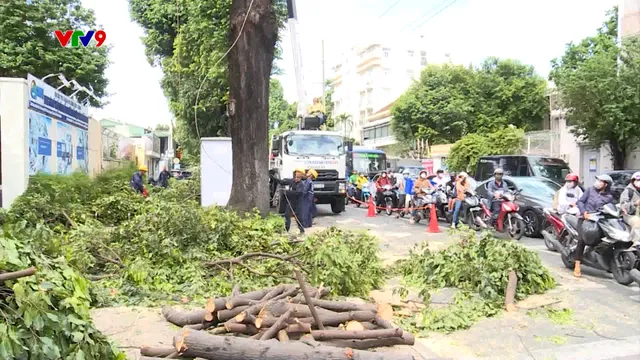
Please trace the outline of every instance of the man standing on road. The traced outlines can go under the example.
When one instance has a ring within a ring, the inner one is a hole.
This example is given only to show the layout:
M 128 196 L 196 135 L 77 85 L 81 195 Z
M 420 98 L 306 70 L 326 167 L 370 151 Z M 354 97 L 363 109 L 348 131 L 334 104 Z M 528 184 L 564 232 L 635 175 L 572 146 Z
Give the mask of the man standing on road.
M 302 212 L 305 216 L 302 221 L 305 228 L 309 228 L 312 227 L 313 221 L 313 217 L 316 211 L 316 206 L 315 201 L 313 181 L 317 178 L 318 173 L 313 169 L 309 169 L 307 172 L 303 193 L 302 204 L 303 210 Z
M 306 170 L 298 168 L 294 172 L 294 178 L 291 180 L 282 180 L 270 175 L 271 180 L 280 185 L 289 185 L 289 190 L 285 190 L 283 201 L 285 201 L 285 227 L 286 231 L 289 231 L 291 226 L 291 217 L 293 216 L 302 235 L 305 231 L 302 222 L 304 218 L 304 210 L 302 206 L 302 196 L 305 183 L 303 179 Z
M 169 184 L 169 180 L 170 174 L 166 167 L 167 166 L 163 166 L 162 170 L 159 175 L 158 178 L 158 182 L 161 187 L 166 188 L 167 188 Z

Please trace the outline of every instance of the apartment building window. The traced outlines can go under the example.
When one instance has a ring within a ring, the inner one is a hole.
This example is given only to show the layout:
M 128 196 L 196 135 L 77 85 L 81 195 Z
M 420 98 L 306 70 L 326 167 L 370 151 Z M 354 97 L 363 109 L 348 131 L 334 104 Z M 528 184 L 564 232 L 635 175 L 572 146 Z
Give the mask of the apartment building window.
M 408 55 L 411 59 L 414 55 L 414 51 L 412 50 L 408 50 Z
M 426 66 L 427 64 L 427 58 L 426 51 L 421 51 L 421 66 Z
M 362 123 L 364 121 L 365 115 L 366 114 L 365 111 L 360 111 L 360 123 Z
M 381 137 L 388 137 L 389 135 L 389 126 L 387 125 L 381 127 Z
M 373 115 L 373 110 L 370 106 L 368 109 L 367 107 L 367 115 L 369 116 Z
M 388 58 L 390 54 L 391 49 L 389 48 L 383 48 L 383 56 L 386 58 Z

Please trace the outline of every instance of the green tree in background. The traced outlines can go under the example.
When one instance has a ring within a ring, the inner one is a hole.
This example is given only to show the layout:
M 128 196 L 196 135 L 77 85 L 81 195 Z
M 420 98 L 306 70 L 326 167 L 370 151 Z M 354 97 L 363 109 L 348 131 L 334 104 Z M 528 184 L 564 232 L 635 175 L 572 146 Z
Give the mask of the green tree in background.
M 97 48 L 93 46 L 72 48 L 62 48 L 53 31 L 60 29 L 96 29 L 93 11 L 83 8 L 80 0 L 33 0 L 29 2 L 24 0 L 1 0 L 0 5 L 0 77 L 11 77 L 26 78 L 28 72 L 40 78 L 50 74 L 62 73 L 70 80 L 74 79 L 81 85 L 93 90 L 94 94 L 99 98 L 106 96 L 107 79 L 103 73 L 108 65 L 108 45 Z M 90 97 L 90 105 L 100 106 L 99 102 Z M 70 94 L 73 90 L 64 88 L 60 91 Z
M 638 146 L 640 139 L 640 94 L 638 86 L 640 75 L 640 43 L 637 38 L 625 40 L 620 48 L 617 43 L 618 17 L 618 8 L 608 11 L 608 19 L 593 37 L 589 37 L 576 44 L 569 44 L 562 58 L 553 60 L 550 77 L 556 85 L 560 93 L 562 103 L 568 109 L 567 121 L 573 126 L 571 130 L 575 135 L 584 139 L 592 146 L 598 148 L 605 145 L 609 148 L 614 162 L 614 169 L 624 169 L 627 156 Z
M 540 129 L 548 111 L 548 107 L 544 92 L 546 88 L 546 81 L 535 73 L 533 67 L 514 60 L 503 60 L 492 57 L 487 59 L 477 68 L 448 64 L 427 66 L 422 72 L 419 80 L 411 85 L 409 89 L 397 100 L 392 110 L 392 129 L 399 142 L 410 142 L 416 139 L 427 139 L 432 144 L 452 143 L 469 133 L 493 132 L 512 124 L 527 131 Z
M 450 150 L 447 160 L 447 166 L 452 170 L 457 172 L 461 171 L 465 171 L 471 174 L 475 171 L 479 158 L 483 156 L 494 155 L 510 155 L 519 154 L 521 150 L 524 137 L 524 131 L 515 127 L 509 126 L 505 128 L 492 133 L 484 134 L 469 134 L 456 141 Z
M 164 75 L 161 83 L 169 102 L 170 109 L 176 119 L 176 138 L 182 145 L 186 153 L 197 155 L 200 149 L 199 137 L 229 136 L 227 107 L 229 95 L 228 75 L 228 57 L 222 57 L 231 45 L 229 26 L 231 0 L 183 0 L 179 1 L 129 0 L 132 19 L 142 26 L 145 31 L 143 39 L 148 59 L 151 64 L 161 67 Z M 278 2 L 276 6 L 278 24 L 281 28 L 286 17 L 286 4 Z M 275 51 L 277 57 L 280 51 L 277 47 Z M 280 71 L 274 67 L 273 72 Z

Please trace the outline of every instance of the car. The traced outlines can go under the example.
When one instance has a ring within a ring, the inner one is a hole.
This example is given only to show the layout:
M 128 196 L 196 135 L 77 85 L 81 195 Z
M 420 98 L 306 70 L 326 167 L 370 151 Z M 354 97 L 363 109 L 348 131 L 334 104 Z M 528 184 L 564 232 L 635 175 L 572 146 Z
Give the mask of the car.
M 616 171 L 611 171 L 604 173 L 610 175 L 613 181 L 612 194 L 616 202 L 618 202 L 621 194 L 625 187 L 630 184 L 631 177 L 634 173 L 640 171 L 640 170 L 618 170 Z
M 530 176 L 517 177 L 505 176 L 503 179 L 506 183 L 509 189 L 522 191 L 515 202 L 519 205 L 519 213 L 523 216 L 525 223 L 525 236 L 532 237 L 538 236 L 543 228 L 545 220 L 543 209 L 553 207 L 553 200 L 556 192 L 562 187 L 555 182 L 545 177 L 528 177 Z M 478 195 L 484 198 L 488 198 L 487 193 L 487 186 L 493 178 L 480 183 L 477 187 L 476 191 Z
M 541 177 L 549 179 L 559 184 L 564 184 L 564 178 L 572 171 L 565 161 L 558 158 L 527 155 L 495 155 L 491 156 L 484 156 L 479 159 L 477 164 L 475 178 L 479 181 L 483 181 L 493 177 L 493 173 L 496 168 L 503 168 L 505 175 L 521 177 Z
M 178 180 L 187 179 L 191 177 L 192 175 L 192 173 L 190 171 L 186 170 L 177 170 L 173 169 L 175 170 L 171 170 L 171 176 L 174 178 Z

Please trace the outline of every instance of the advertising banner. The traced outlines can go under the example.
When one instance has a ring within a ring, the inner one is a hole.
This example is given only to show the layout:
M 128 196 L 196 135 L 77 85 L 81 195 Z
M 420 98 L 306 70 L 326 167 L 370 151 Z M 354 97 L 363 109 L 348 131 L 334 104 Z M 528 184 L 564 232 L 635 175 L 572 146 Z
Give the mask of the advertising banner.
M 52 152 L 52 119 L 49 117 L 35 111 L 29 109 L 29 175 L 34 175 L 39 172 L 49 173 L 53 173 L 53 161 L 51 160 Z
M 46 83 L 28 73 L 27 78 L 30 87 L 29 108 L 59 120 L 65 123 L 83 130 L 88 130 L 88 107 L 82 105 Z
M 56 129 L 57 137 L 56 149 L 57 157 L 57 174 L 70 174 L 72 171 L 73 145 L 72 138 L 72 127 L 57 120 L 57 125 Z
M 88 132 L 80 129 L 76 129 L 77 135 L 76 156 L 77 164 L 77 168 L 76 170 L 81 172 L 88 173 Z

